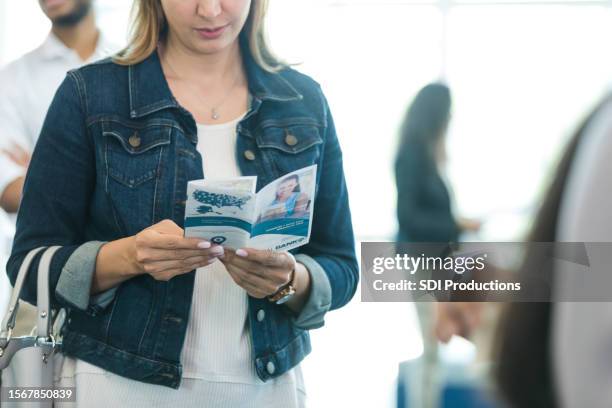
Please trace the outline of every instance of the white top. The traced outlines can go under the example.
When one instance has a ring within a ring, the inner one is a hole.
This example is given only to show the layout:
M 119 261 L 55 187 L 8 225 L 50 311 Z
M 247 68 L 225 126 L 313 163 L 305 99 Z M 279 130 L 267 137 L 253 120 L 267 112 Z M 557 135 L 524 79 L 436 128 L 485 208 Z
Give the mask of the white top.
M 246 292 L 233 281 L 223 264 L 218 260 L 212 264 L 196 271 L 195 285 L 190 318 L 188 325 L 186 338 L 181 358 L 184 366 L 184 376 L 190 378 L 200 378 L 210 380 L 220 377 L 228 381 L 254 384 L 258 382 L 250 356 L 251 343 L 246 316 L 248 305 Z M 237 119 L 228 123 L 216 125 L 197 125 L 198 133 L 197 149 L 202 157 L 205 178 L 240 177 L 241 173 L 234 157 L 235 152 Z
M 560 407 L 609 407 L 612 399 L 612 366 L 610 359 L 612 348 L 612 302 L 559 302 L 555 304 L 552 321 L 554 364 Z M 612 172 L 612 102 L 608 102 L 589 124 L 579 143 L 563 195 L 558 222 L 557 240 L 571 242 L 612 242 L 612 192 L 610 181 Z M 576 272 L 576 265 L 572 265 L 567 271 L 563 268 L 567 263 L 561 263 L 555 271 L 554 293 L 561 298 L 568 298 L 567 294 L 581 291 L 584 299 L 600 295 L 599 299 L 608 299 L 612 280 L 609 263 L 610 255 L 605 249 L 597 251 L 593 245 L 588 253 L 590 267 L 583 273 Z
M 9 148 L 14 144 L 21 146 L 24 150 L 32 152 L 42 127 L 48 108 L 51 103 L 57 89 L 65 77 L 67 71 L 109 55 L 118 48 L 111 46 L 101 32 L 95 53 L 86 61 L 82 61 L 75 51 L 65 46 L 54 34 L 50 33 L 45 41 L 37 48 L 5 66 L 0 72 L 0 89 L 2 90 L 0 98 L 0 148 Z M 7 185 L 25 173 L 25 169 L 17 165 L 4 155 L 0 153 L 0 193 L 4 191 Z
M 225 267 L 219 260 L 208 266 L 197 270 L 191 309 L 184 346 L 181 355 L 183 377 L 179 390 L 172 390 L 167 387 L 139 382 L 119 376 L 85 362 L 66 357 L 61 372 L 61 379 L 56 379 L 60 386 L 77 386 L 77 407 L 118 407 L 141 408 L 175 406 L 279 408 L 300 408 L 305 406 L 305 392 L 301 369 L 299 365 L 279 377 L 263 382 L 257 375 L 253 363 L 250 332 L 248 321 L 248 294 L 233 281 Z M 236 146 L 236 127 L 240 118 L 227 123 L 216 125 L 198 125 L 198 150 L 202 156 L 205 176 L 218 178 L 237 177 L 241 175 L 235 156 Z

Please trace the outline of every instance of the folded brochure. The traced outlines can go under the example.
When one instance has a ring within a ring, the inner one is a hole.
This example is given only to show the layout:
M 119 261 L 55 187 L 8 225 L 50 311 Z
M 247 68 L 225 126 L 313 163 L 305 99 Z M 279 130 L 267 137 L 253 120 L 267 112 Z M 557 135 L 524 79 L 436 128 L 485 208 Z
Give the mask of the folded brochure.
M 237 249 L 246 247 L 260 249 L 269 249 L 279 251 L 294 249 L 309 242 L 312 221 L 317 165 L 312 165 L 286 174 L 263 187 L 256 193 L 257 176 L 251 176 L 226 179 L 207 178 L 202 180 L 193 180 L 188 183 L 185 219 L 185 236 L 201 238 L 228 248 Z

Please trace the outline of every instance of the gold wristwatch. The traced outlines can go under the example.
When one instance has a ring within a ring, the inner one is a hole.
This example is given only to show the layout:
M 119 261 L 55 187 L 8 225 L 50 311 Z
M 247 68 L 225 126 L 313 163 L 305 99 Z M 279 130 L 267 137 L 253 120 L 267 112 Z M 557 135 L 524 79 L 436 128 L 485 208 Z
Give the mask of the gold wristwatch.
M 291 272 L 290 281 L 286 284 L 281 287 L 278 291 L 268 297 L 268 300 L 277 304 L 282 304 L 289 300 L 295 293 L 296 291 L 294 286 L 294 282 L 296 273 L 295 267 Z

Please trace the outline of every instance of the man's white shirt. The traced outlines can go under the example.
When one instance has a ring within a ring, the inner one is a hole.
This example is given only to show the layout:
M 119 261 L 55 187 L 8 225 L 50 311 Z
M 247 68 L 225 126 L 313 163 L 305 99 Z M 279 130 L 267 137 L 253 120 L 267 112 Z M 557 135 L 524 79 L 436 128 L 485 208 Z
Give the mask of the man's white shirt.
M 65 77 L 67 71 L 103 58 L 118 50 L 105 39 L 104 35 L 100 33 L 96 49 L 92 56 L 86 61 L 81 60 L 77 53 L 63 44 L 54 34 L 50 33 L 47 38 L 39 47 L 10 63 L 0 70 L 0 148 L 11 148 L 16 144 L 31 153 L 38 139 L 48 109 L 57 89 Z M 4 270 L 14 233 L 15 214 L 8 215 L 0 209 L 0 299 L 8 299 L 10 285 Z M 0 195 L 4 192 L 5 188 L 19 177 L 25 175 L 25 169 L 0 152 Z M 0 316 L 4 315 L 5 302 L 0 302 Z
M 54 34 L 50 33 L 44 42 L 37 48 L 5 66 L 0 72 L 0 142 L 0 148 L 10 148 L 14 145 L 20 146 L 25 150 L 31 153 L 39 136 L 48 109 L 59 86 L 64 79 L 67 71 L 106 57 L 118 50 L 105 39 L 104 35 L 100 33 L 96 49 L 93 55 L 86 61 L 81 60 L 77 53 L 63 44 Z M 0 152 L 0 194 L 2 194 L 7 186 L 25 173 L 25 169 L 13 162 L 5 155 Z

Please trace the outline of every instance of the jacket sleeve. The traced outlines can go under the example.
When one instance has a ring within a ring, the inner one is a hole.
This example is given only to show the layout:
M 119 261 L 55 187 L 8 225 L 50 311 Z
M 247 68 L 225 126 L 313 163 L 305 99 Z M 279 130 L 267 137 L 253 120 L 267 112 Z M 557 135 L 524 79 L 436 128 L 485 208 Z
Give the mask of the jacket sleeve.
M 313 222 L 310 242 L 302 248 L 296 259 L 307 267 L 311 276 L 311 291 L 305 307 L 295 321 L 298 326 L 309 329 L 323 326 L 325 313 L 330 310 L 338 309 L 348 303 L 355 294 L 359 278 L 358 267 L 355 251 L 355 244 L 350 211 L 348 193 L 343 169 L 342 154 L 331 113 L 326 98 L 321 94 L 326 116 L 326 125 L 321 159 L 317 168 L 318 190 L 314 203 Z
M 14 284 L 21 264 L 28 252 L 39 247 L 57 245 L 61 246 L 53 258 L 50 270 L 50 298 L 53 307 L 73 307 L 95 315 L 96 308 L 103 307 L 109 303 L 108 297 L 115 292 L 109 291 L 90 299 L 89 293 L 98 251 L 102 243 L 86 242 L 85 233 L 91 196 L 95 183 L 95 157 L 93 143 L 87 131 L 85 105 L 76 74 L 70 71 L 59 88 L 49 109 L 26 176 L 22 201 L 18 213 L 16 233 L 11 254 L 6 268 L 10 281 Z M 36 305 L 37 268 L 40 258 L 40 253 L 31 264 L 21 297 L 26 301 Z

